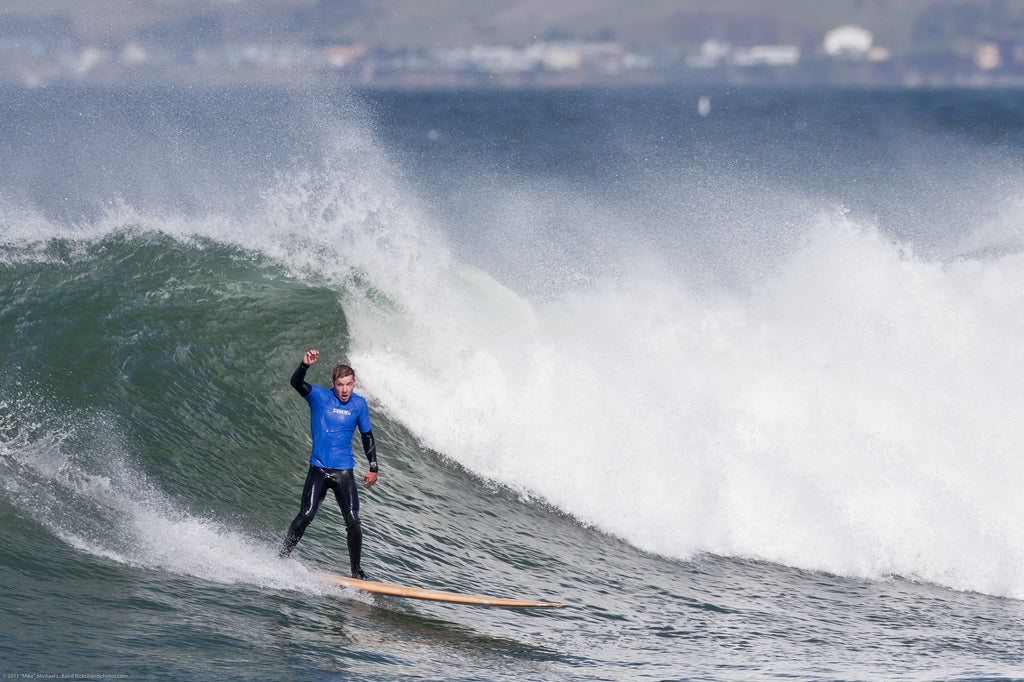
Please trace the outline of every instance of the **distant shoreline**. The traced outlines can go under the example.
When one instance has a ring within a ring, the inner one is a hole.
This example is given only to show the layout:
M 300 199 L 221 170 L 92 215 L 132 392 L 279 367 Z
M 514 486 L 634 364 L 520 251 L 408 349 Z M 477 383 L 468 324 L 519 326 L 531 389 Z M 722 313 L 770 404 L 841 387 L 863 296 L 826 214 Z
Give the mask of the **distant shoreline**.
M 449 74 L 423 75 L 398 74 L 367 80 L 351 77 L 299 74 L 294 76 L 254 77 L 193 77 L 152 79 L 148 78 L 98 78 L 55 80 L 38 83 L 19 82 L 13 79 L 0 79 L 0 88 L 32 91 L 58 88 L 85 89 L 200 89 L 204 90 L 260 88 L 275 89 L 341 88 L 365 91 L 400 92 L 486 91 L 501 92 L 563 90 L 615 90 L 675 88 L 685 90 L 706 88 L 715 89 L 828 89 L 925 91 L 930 90 L 1024 90 L 1024 76 L 1003 77 L 918 75 L 902 79 L 861 80 L 857 79 L 764 78 L 746 77 L 734 79 L 659 77 L 600 78 L 559 75 L 526 77 Z

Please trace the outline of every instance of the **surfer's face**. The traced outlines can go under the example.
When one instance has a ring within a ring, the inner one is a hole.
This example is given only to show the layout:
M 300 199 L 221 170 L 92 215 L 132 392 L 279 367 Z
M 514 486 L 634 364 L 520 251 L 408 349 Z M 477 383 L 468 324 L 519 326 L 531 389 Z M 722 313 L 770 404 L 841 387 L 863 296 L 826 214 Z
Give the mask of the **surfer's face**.
M 339 377 L 333 382 L 333 389 L 336 396 L 340 401 L 345 402 L 350 398 L 354 390 L 355 384 L 355 377 L 350 375 Z

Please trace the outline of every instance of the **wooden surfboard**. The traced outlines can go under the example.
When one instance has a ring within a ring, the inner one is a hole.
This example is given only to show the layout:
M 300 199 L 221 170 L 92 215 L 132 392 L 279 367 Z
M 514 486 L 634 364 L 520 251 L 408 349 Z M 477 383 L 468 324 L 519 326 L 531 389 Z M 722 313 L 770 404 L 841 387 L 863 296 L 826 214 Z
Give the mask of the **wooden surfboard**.
M 332 574 L 318 572 L 314 572 L 315 576 L 337 585 L 347 586 L 373 593 L 402 597 L 463 604 L 512 608 L 559 608 L 568 606 L 568 604 L 487 597 L 402 586 L 350 578 Z

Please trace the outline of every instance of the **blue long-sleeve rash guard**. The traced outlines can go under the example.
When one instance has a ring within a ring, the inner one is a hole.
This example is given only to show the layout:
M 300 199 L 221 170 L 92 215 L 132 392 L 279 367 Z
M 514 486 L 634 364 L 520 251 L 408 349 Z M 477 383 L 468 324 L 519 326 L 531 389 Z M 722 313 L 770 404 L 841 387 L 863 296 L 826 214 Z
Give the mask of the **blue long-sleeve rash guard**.
M 369 470 L 374 472 L 378 470 L 376 450 L 368 408 L 365 399 L 353 393 L 343 404 L 332 391 L 306 382 L 305 376 L 308 365 L 302 362 L 291 377 L 291 384 L 310 406 L 310 425 L 313 444 L 310 464 L 324 469 L 354 469 L 354 458 L 352 450 L 352 439 L 356 429 L 360 432 L 363 448 L 369 463 Z

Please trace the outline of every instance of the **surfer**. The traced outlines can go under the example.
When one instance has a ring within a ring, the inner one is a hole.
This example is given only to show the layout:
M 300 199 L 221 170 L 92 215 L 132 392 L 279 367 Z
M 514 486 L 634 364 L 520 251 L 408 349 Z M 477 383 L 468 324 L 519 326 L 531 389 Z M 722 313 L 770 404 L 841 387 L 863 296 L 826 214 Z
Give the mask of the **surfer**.
M 356 380 L 354 370 L 346 365 L 336 365 L 332 375 L 332 390 L 306 383 L 305 376 L 307 369 L 318 360 L 319 351 L 309 349 L 291 378 L 291 385 L 309 404 L 313 446 L 309 469 L 302 494 L 299 513 L 292 522 L 280 553 L 281 557 L 288 557 L 315 516 L 328 490 L 332 489 L 344 517 L 352 578 L 366 580 L 366 575 L 361 567 L 362 538 L 357 487 L 353 473 L 354 463 L 352 440 L 356 428 L 360 432 L 363 449 L 370 466 L 364 477 L 364 485 L 369 488 L 378 481 L 378 467 L 375 443 L 366 401 L 354 392 Z

